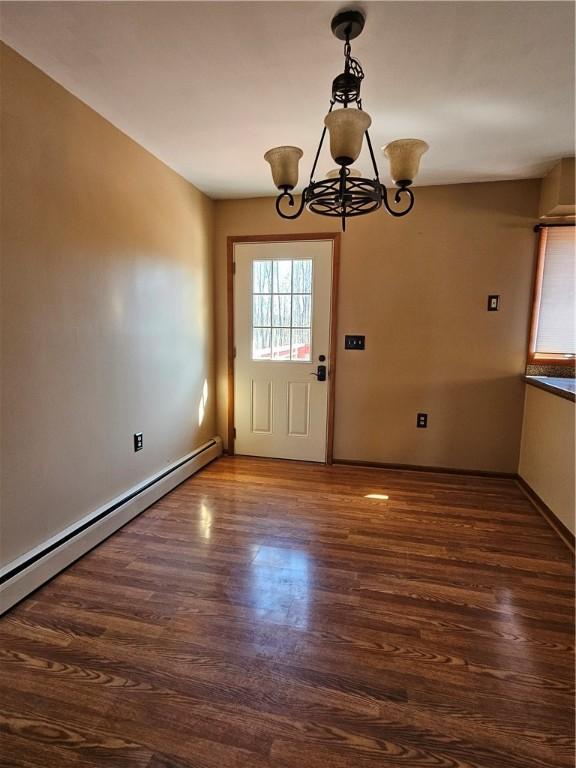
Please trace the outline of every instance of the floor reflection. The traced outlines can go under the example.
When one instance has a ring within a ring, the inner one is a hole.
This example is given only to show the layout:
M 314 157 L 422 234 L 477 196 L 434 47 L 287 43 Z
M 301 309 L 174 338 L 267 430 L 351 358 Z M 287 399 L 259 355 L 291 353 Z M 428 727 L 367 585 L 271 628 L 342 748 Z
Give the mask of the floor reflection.
M 514 591 L 502 586 L 494 592 L 497 599 L 497 609 L 501 615 L 499 622 L 501 626 L 501 636 L 507 636 L 516 639 L 525 637 L 530 634 L 530 629 L 525 624 L 521 612 L 516 609 L 515 604 Z M 538 671 L 532 662 L 533 649 L 529 644 L 521 643 L 517 651 L 517 658 L 521 658 L 526 665 L 525 670 L 530 673 L 537 675 Z M 495 645 L 493 652 L 498 659 L 498 665 L 505 667 L 509 658 L 507 653 L 501 653 L 500 650 L 507 647 L 498 641 Z
M 207 505 L 203 502 L 201 502 L 198 520 L 198 531 L 200 536 L 206 540 L 209 540 L 211 536 L 211 528 L 213 520 L 213 516 L 211 511 Z
M 285 624 L 295 627 L 305 629 L 308 625 L 310 594 L 312 583 L 312 564 L 306 551 L 266 546 L 261 546 L 251 564 L 250 573 L 250 596 L 256 619 L 262 621 Z

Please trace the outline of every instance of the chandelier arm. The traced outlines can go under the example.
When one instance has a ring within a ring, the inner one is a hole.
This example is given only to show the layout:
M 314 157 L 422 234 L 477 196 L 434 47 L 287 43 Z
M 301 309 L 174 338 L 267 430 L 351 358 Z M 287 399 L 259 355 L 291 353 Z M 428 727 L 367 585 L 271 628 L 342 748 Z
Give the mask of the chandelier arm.
M 388 191 L 384 185 L 381 185 L 382 195 L 382 202 L 388 213 L 395 217 L 400 217 L 406 215 L 412 210 L 414 203 L 414 195 L 411 189 L 407 187 L 402 187 L 398 188 L 394 196 L 394 203 L 398 205 L 401 201 L 403 193 L 408 196 L 408 202 L 407 207 L 403 210 L 394 210 L 390 205 L 388 201 Z
M 295 213 L 291 214 L 284 213 L 281 209 L 281 203 L 286 197 L 288 200 L 288 204 L 290 207 L 294 207 L 294 197 L 288 189 L 283 191 L 276 197 L 276 211 L 282 218 L 291 220 L 299 217 L 303 211 L 306 203 L 307 194 L 309 189 L 307 186 L 302 193 L 300 205 L 298 209 Z
M 323 143 L 327 130 L 326 126 L 324 126 L 319 144 L 314 161 L 310 175 L 310 184 L 312 184 L 314 175 L 317 165 Z M 332 100 L 330 102 L 329 114 L 331 112 L 336 101 Z
M 371 141 L 368 130 L 366 130 L 365 134 L 374 171 L 375 175 L 375 180 L 379 182 L 379 173 Z

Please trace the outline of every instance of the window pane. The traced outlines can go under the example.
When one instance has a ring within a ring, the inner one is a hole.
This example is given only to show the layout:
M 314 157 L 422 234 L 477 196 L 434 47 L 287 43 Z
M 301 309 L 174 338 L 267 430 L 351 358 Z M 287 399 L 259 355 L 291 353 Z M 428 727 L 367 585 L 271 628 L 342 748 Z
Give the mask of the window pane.
M 311 311 L 311 296 L 308 294 L 296 294 L 292 296 L 292 327 L 310 327 Z
M 272 331 L 272 355 L 273 359 L 288 360 L 290 359 L 290 329 L 278 328 L 274 328 Z
M 262 326 L 270 326 L 271 322 L 271 295 L 253 295 L 253 327 Z
M 292 290 L 296 293 L 312 293 L 312 259 L 306 259 L 304 260 L 295 260 L 292 262 L 293 266 L 293 285 Z
M 273 327 L 285 327 L 289 328 L 291 323 L 291 299 L 290 295 L 274 295 L 272 298 L 272 305 L 273 309 L 272 314 L 272 323 Z
M 560 227 L 549 228 L 546 235 L 544 268 L 535 352 L 542 354 L 576 354 L 575 321 L 575 294 L 574 227 Z
M 252 358 L 255 360 L 270 359 L 271 355 L 271 332 L 269 328 L 253 328 L 253 351 Z
M 312 259 L 291 260 L 287 259 L 268 259 L 253 261 L 252 360 L 264 360 L 287 361 L 291 360 L 309 362 L 311 358 L 312 273 L 313 267 Z
M 264 261 L 253 261 L 253 293 L 271 293 L 272 277 L 272 262 L 271 260 Z
M 292 283 L 291 279 L 292 271 L 292 262 L 289 260 L 275 260 L 273 263 L 273 293 L 290 293 L 292 289 Z
M 310 329 L 294 329 L 292 332 L 292 346 L 291 360 L 311 361 Z

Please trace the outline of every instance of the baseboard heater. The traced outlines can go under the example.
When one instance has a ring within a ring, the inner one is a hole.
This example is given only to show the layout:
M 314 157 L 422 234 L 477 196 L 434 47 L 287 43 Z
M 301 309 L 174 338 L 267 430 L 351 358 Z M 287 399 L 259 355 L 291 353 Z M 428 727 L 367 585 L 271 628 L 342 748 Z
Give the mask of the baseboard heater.
M 215 437 L 195 450 L 116 498 L 104 506 L 99 508 L 41 544 L 10 563 L 0 570 L 0 614 L 6 611 L 69 565 L 101 542 L 190 476 L 222 454 L 222 442 L 219 437 Z

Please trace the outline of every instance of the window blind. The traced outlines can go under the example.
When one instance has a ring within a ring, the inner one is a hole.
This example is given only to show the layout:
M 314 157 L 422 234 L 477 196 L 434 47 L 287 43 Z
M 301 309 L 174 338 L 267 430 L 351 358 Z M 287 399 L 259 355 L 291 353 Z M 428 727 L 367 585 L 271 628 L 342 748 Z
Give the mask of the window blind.
M 571 226 L 560 226 L 543 229 L 544 264 L 543 269 L 535 348 L 536 354 L 576 354 L 575 303 L 575 271 L 576 251 L 575 228 Z

